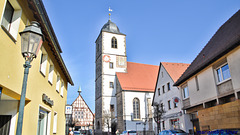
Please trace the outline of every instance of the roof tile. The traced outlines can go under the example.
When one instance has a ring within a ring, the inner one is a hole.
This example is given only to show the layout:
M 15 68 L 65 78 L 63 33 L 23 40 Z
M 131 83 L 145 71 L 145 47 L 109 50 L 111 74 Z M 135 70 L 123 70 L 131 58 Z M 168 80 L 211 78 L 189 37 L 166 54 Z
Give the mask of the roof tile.
M 153 65 L 143 64 L 131 62 L 127 62 L 127 73 L 123 73 L 117 72 L 116 74 L 119 81 L 122 89 L 124 90 L 141 91 L 145 91 L 154 92 L 156 80 L 157 80 L 157 75 L 159 67 L 160 66 Z

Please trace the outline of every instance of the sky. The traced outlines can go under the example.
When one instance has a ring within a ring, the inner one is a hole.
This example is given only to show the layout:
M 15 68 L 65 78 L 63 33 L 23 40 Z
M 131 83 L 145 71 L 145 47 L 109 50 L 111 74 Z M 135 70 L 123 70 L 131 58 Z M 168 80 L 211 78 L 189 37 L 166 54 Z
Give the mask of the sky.
M 74 82 L 74 86 L 68 85 L 68 90 L 67 103 L 70 104 L 78 97 L 78 89 L 80 85 L 83 93 L 80 93 L 92 111 L 95 112 L 95 42 L 103 25 L 108 22 L 108 7 L 112 9 L 111 21 L 117 25 L 121 33 L 127 34 L 126 35 L 127 61 L 148 64 L 157 65 L 161 62 L 191 63 L 204 46 L 205 46 L 217 30 L 235 13 L 240 9 L 240 0 L 165 0 L 43 0 L 47 12 L 55 33 L 58 39 L 60 45 L 63 51 L 62 55 L 63 59 Z

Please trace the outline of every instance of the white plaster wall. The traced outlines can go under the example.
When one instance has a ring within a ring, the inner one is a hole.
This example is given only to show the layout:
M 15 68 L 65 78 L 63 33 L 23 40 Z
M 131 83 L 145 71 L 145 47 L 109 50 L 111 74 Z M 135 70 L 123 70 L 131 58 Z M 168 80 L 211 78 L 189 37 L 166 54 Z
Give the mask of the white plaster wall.
M 240 47 L 236 48 L 227 58 L 227 59 L 229 66 L 231 77 L 234 90 L 240 91 L 240 67 L 239 69 L 240 63 Z
M 103 53 L 108 54 L 126 55 L 126 51 L 125 53 L 126 49 L 125 40 L 125 35 L 115 34 L 107 32 L 102 32 L 102 37 L 103 49 Z M 118 44 L 117 48 L 111 48 L 112 37 L 118 38 L 117 39 L 117 46 Z
M 102 83 L 103 89 L 102 88 L 103 92 L 102 90 L 102 96 L 115 96 L 116 92 L 116 81 L 115 83 L 116 79 L 115 81 L 115 75 L 103 75 L 103 82 L 102 80 L 103 85 Z M 110 88 L 110 82 L 114 82 L 114 88 Z
M 136 130 L 136 123 L 143 122 L 143 118 L 146 118 L 146 111 L 145 113 L 146 107 L 146 101 L 145 103 L 146 92 L 139 92 L 129 91 L 125 91 L 124 93 L 125 99 L 124 97 L 125 101 L 124 102 L 125 114 L 122 114 L 126 116 L 126 130 Z M 134 98 L 138 98 L 140 102 L 140 121 L 132 120 L 133 110 L 133 100 Z M 141 125 L 137 125 L 138 131 L 143 131 L 143 127 L 144 128 L 143 124 L 139 124 Z M 153 94 L 154 93 L 149 93 L 152 101 Z M 148 130 L 148 122 L 146 125 L 146 130 Z
M 6 100 L 1 100 L 0 103 L 0 115 L 12 115 L 10 126 L 10 130 L 9 135 L 14 135 L 15 131 L 16 121 L 16 117 L 18 105 L 18 101 Z
M 178 107 L 174 108 L 173 98 L 177 96 L 180 100 L 181 98 L 181 92 L 178 88 L 173 86 L 174 83 L 172 79 L 162 64 L 159 71 L 159 73 L 157 85 L 155 92 L 154 102 L 160 103 L 160 100 L 162 104 L 163 102 L 164 108 L 164 110 L 167 112 L 162 116 L 168 116 L 172 114 L 179 113 L 181 110 L 183 114 L 182 107 L 182 102 L 178 103 Z M 185 115 L 182 115 L 182 116 L 171 118 L 164 119 L 165 123 L 165 128 L 166 130 L 171 129 L 171 125 L 170 120 L 172 119 L 179 118 L 180 126 L 181 129 L 185 131 L 188 131 L 189 128 L 192 128 L 191 124 L 190 119 L 185 119 Z M 169 111 L 168 107 L 168 102 L 170 99 L 171 108 Z M 163 93 L 162 88 L 163 84 L 165 87 L 165 93 Z M 170 90 L 168 91 L 167 83 L 170 83 Z M 158 88 L 160 88 L 160 96 L 158 93 Z M 155 122 L 155 128 L 157 128 L 157 124 Z M 161 129 L 163 129 L 162 122 L 161 124 Z M 157 131 L 157 129 L 154 130 Z M 163 77 L 162 75 L 163 73 Z
M 217 90 L 216 85 L 213 68 L 210 66 L 203 71 L 198 74 L 199 90 L 197 91 L 196 83 L 195 78 L 195 76 L 188 80 L 188 85 L 190 101 L 190 105 L 195 105 L 205 101 L 209 100 L 209 99 L 217 96 Z
M 103 54 L 102 57 L 104 57 L 104 55 L 109 55 L 111 59 L 110 62 L 113 62 L 113 66 L 114 68 L 113 69 L 109 68 L 109 62 L 106 62 L 102 61 L 103 65 L 103 74 L 108 74 L 115 75 L 116 72 L 125 72 L 126 70 L 126 68 L 117 68 L 116 63 L 116 55 Z
M 158 78 L 158 82 L 157 84 L 155 96 L 156 96 L 154 100 L 159 103 L 160 99 L 161 100 L 164 106 L 165 111 L 166 111 L 165 115 L 167 115 L 178 112 L 182 109 L 181 103 L 179 103 L 177 108 L 174 108 L 173 99 L 175 97 L 179 97 L 180 99 L 180 90 L 176 87 L 171 86 L 175 83 L 173 81 L 163 66 L 161 66 L 160 71 Z M 169 110 L 168 107 L 168 100 L 170 100 L 171 105 L 172 109 Z M 165 87 L 165 93 L 163 94 L 162 88 L 163 84 Z M 168 91 L 167 84 L 168 83 L 170 83 L 170 91 Z M 161 92 L 160 95 L 159 97 L 158 95 L 158 89 L 159 87 Z M 163 72 L 163 76 L 162 78 L 162 73 L 160 72 Z

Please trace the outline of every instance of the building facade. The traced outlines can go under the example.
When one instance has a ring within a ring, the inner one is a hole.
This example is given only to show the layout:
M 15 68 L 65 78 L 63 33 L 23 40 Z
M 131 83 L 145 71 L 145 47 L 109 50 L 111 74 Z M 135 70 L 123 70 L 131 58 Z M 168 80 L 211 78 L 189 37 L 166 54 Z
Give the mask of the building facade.
M 91 129 L 92 131 L 93 127 L 94 115 L 91 110 L 87 104 L 84 100 L 80 93 L 81 93 L 81 89 L 79 87 L 78 93 L 79 91 L 79 95 L 72 104 L 72 122 L 73 122 L 75 126 L 75 130 L 89 130 Z
M 5 132 L 2 134 L 12 135 L 16 133 L 18 114 L 19 102 L 21 93 L 24 71 L 23 65 L 25 62 L 21 52 L 21 39 L 19 32 L 24 30 L 25 26 L 30 24 L 31 21 L 35 21 L 39 22 L 45 38 L 45 40 L 36 58 L 31 63 L 32 66 L 29 71 L 26 94 L 26 104 L 25 104 L 23 121 L 22 134 L 26 135 L 30 134 L 45 135 L 57 134 L 62 135 L 65 133 L 65 108 L 67 97 L 67 87 L 69 82 L 72 86 L 74 84 L 61 56 L 62 51 L 55 35 L 52 27 L 47 15 L 43 4 L 41 0 L 24 1 L 14 0 L 0 0 L 0 21 L 1 25 L 0 32 L 0 51 L 1 49 L 0 60 L 1 67 L 0 74 L 0 123 L 5 125 L 0 127 L 0 131 Z
M 240 101 L 240 87 L 239 83 L 240 79 L 240 68 L 239 70 L 240 62 L 240 36 L 239 38 L 240 30 L 240 11 L 237 11 L 228 21 L 223 24 L 206 45 L 199 54 L 194 60 L 186 71 L 179 79 L 174 85 L 179 86 L 181 89 L 183 107 L 187 113 L 191 115 L 191 120 L 194 128 L 194 132 L 208 130 L 219 129 L 240 128 L 240 113 L 239 115 L 240 107 L 239 109 Z
M 150 135 L 154 134 L 153 129 L 153 109 L 151 105 L 152 101 L 155 83 L 157 79 L 158 66 L 129 62 L 127 62 L 127 73 L 116 73 L 116 87 L 117 109 L 117 128 L 120 132 L 128 130 L 135 130 L 140 135 L 144 134 L 146 135 Z
M 153 103 L 156 107 L 156 105 L 161 106 L 161 103 L 164 111 L 164 112 L 162 116 L 161 115 L 160 128 L 161 129 L 157 129 L 157 123 L 155 123 L 154 127 L 156 135 L 159 132 L 156 130 L 164 130 L 177 129 L 181 129 L 187 132 L 191 129 L 192 129 L 192 125 L 190 121 L 190 118 L 188 114 L 184 114 L 184 112 L 182 109 L 182 105 L 180 102 L 181 94 L 179 89 L 173 85 L 181 75 L 182 75 L 189 65 L 190 64 L 180 63 L 161 62 L 159 68 L 158 74 L 158 78 L 156 84 L 153 100 Z M 173 101 L 177 99 L 177 102 Z

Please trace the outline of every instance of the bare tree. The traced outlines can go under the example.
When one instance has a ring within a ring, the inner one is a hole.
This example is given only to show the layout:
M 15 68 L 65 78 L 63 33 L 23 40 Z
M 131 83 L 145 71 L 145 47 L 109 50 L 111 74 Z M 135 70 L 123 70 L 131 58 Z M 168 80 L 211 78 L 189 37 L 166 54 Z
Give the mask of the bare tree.
M 107 110 L 103 110 L 103 125 L 107 126 L 108 130 L 108 135 L 109 135 L 109 128 L 112 128 L 110 127 L 111 123 L 111 112 L 110 112 Z

